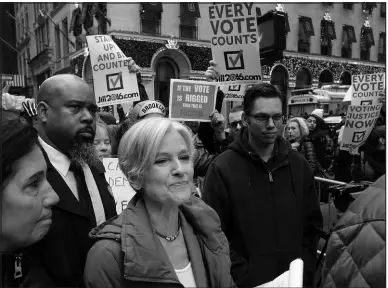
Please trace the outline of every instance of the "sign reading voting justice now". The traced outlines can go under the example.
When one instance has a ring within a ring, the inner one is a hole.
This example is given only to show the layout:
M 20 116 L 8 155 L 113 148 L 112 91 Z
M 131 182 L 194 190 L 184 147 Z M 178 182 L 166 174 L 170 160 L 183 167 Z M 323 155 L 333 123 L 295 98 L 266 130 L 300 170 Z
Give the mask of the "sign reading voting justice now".
M 225 96 L 224 101 L 243 101 L 243 100 L 247 86 L 247 85 L 242 84 L 238 83 L 240 84 L 222 85 L 220 88 L 223 92 Z
M 172 119 L 182 121 L 187 121 L 210 122 L 210 114 L 215 109 L 217 89 L 217 84 L 212 82 L 171 79 L 169 108 L 170 112 L 169 118 Z
M 93 75 L 94 90 L 97 106 L 100 107 L 131 102 L 140 100 L 137 82 L 137 78 L 135 73 L 130 73 L 128 68 L 130 60 L 126 56 L 112 39 L 111 36 L 103 35 L 86 36 L 88 44 Z
M 343 139 L 340 149 L 347 151 L 351 148 L 356 151 L 368 138 L 375 125 L 377 120 L 379 117 L 382 104 L 375 104 L 371 105 L 362 105 L 364 106 L 356 105 L 349 105 L 346 117 Z
M 220 4 L 209 6 L 209 12 L 211 40 L 212 59 L 216 62 L 220 76 L 218 82 L 235 82 L 251 84 L 256 84 L 261 82 L 262 78 L 260 57 L 259 40 L 257 28 L 256 10 L 252 3 L 232 3 L 228 4 Z
M 379 98 L 380 93 L 384 92 L 385 88 L 385 73 L 374 73 L 376 74 L 354 75 L 352 76 L 351 95 L 351 105 L 369 105 L 376 104 Z
M 136 193 L 134 189 L 130 185 L 127 179 L 119 167 L 118 158 L 104 158 L 103 163 L 106 171 L 105 174 L 106 179 L 110 186 L 115 200 L 117 213 L 121 213 L 126 208 L 128 203 Z
M 380 95 L 385 89 L 385 73 L 374 73 L 376 74 L 354 75 L 352 77 L 352 84 L 345 96 L 343 101 L 349 101 L 352 103 L 348 107 L 342 143 L 340 149 L 348 152 L 350 148 L 355 151 L 366 141 L 374 127 L 376 122 L 380 115 L 381 105 L 379 102 Z

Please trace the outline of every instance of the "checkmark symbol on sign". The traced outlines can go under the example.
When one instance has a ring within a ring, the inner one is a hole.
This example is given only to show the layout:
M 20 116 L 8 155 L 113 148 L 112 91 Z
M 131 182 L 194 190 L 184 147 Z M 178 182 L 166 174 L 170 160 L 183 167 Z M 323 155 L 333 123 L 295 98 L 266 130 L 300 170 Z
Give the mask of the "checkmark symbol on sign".
M 236 56 L 234 60 L 232 56 L 229 56 L 229 60 L 233 68 L 234 67 L 235 67 L 238 62 L 241 58 L 241 56 L 243 51 L 241 49 L 237 55 Z
M 117 83 L 120 81 L 121 77 L 121 73 L 118 75 L 117 76 L 115 80 L 111 78 L 113 78 L 114 77 L 110 77 L 110 81 L 112 85 L 110 86 L 112 87 L 116 87 Z

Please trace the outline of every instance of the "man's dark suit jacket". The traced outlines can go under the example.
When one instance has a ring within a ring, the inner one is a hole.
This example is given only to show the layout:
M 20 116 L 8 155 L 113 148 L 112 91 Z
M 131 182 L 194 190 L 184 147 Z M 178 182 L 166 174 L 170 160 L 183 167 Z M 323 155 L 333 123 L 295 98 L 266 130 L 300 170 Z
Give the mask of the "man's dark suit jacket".
M 60 199 L 59 204 L 52 209 L 52 224 L 48 233 L 43 240 L 36 244 L 33 250 L 35 255 L 39 260 L 44 269 L 57 287 L 83 287 L 83 275 L 87 254 L 89 250 L 94 242 L 89 238 L 88 234 L 95 225 L 76 198 L 62 177 L 50 162 L 46 153 L 42 147 L 41 147 L 47 163 L 47 178 L 53 189 L 58 195 Z M 96 167 L 89 166 L 93 175 L 100 194 L 105 213 L 106 220 L 117 215 L 115 201 L 112 194 L 108 191 L 108 184 L 102 172 Z

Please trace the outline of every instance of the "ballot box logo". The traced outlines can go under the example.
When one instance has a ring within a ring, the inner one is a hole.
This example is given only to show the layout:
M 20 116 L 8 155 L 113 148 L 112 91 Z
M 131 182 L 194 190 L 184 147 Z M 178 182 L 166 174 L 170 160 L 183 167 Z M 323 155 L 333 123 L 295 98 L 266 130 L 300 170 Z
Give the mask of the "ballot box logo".
M 361 101 L 360 104 L 362 106 L 372 105 L 373 103 L 373 101 L 371 100 L 364 100 L 366 101 Z
M 245 69 L 243 54 L 243 51 L 241 50 L 237 51 L 225 51 L 224 54 L 225 64 L 226 70 L 236 70 Z
M 229 91 L 234 92 L 239 92 L 241 88 L 241 85 L 230 85 L 229 87 Z
M 123 86 L 122 73 L 114 73 L 112 74 L 107 74 L 106 76 L 107 90 L 110 91 L 119 90 L 123 89 Z
M 354 132 L 352 142 L 357 143 L 358 143 L 362 142 L 365 136 L 366 132 L 367 131 L 357 131 L 359 132 Z

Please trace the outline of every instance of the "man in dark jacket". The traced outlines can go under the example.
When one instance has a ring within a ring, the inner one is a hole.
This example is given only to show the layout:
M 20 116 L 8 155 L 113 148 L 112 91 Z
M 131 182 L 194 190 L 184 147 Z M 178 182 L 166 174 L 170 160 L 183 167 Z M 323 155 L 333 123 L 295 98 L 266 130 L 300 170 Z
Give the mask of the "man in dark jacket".
M 232 275 L 237 286 L 256 286 L 270 281 L 289 269 L 289 265 L 295 258 L 302 258 L 304 262 L 305 282 L 307 286 L 312 284 L 314 275 L 317 240 L 313 227 L 322 227 L 322 217 L 314 184 L 313 174 L 307 161 L 297 152 L 293 151 L 288 143 L 279 136 L 282 125 L 282 96 L 274 86 L 269 84 L 259 84 L 247 89 L 243 102 L 244 110 L 242 117 L 244 127 L 237 133 L 234 143 L 210 165 L 205 179 L 203 200 L 216 210 L 221 220 L 222 228 L 230 243 L 230 255 L 232 263 Z
M 87 254 L 93 243 L 88 236 L 91 229 L 112 217 L 117 215 L 115 202 L 104 176 L 96 167 L 97 160 L 93 143 L 96 127 L 97 108 L 93 91 L 85 81 L 75 75 L 65 74 L 50 77 L 41 85 L 38 95 L 38 103 L 37 110 L 39 118 L 37 128 L 39 136 L 39 141 L 48 166 L 47 177 L 48 181 L 60 199 L 59 204 L 52 209 L 52 223 L 48 234 L 33 249 L 53 283 L 50 287 L 83 287 L 83 273 Z M 47 287 L 42 285 L 38 287 Z

